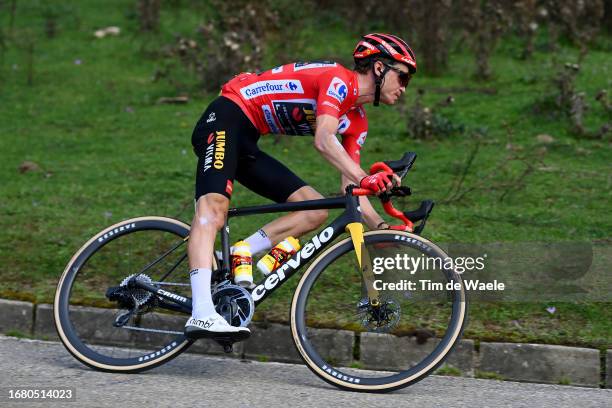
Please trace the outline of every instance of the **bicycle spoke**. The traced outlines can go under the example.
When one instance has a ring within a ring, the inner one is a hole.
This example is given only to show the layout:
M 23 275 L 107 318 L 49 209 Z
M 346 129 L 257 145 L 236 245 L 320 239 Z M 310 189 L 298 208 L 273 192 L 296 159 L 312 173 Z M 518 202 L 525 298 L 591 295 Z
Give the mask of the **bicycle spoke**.
M 71 325 L 66 327 L 71 335 L 80 340 L 79 349 L 91 361 L 101 360 L 105 365 L 131 362 L 138 368 L 145 355 L 155 355 L 175 338 L 184 339 L 183 330 L 187 315 L 175 313 L 181 309 L 166 307 L 166 303 L 154 293 L 127 285 L 131 278 L 141 279 L 154 286 L 164 286 L 177 295 L 186 297 L 190 296 L 190 282 L 185 260 L 187 256 L 183 237 L 169 230 L 146 227 L 132 230 L 132 223 L 128 233 L 119 234 L 103 241 L 93 240 L 91 245 L 98 246 L 82 265 L 68 271 L 74 274 L 68 296 L 68 307 L 64 313 Z M 118 321 L 119 327 L 114 325 L 118 317 L 134 307 L 133 315 L 125 318 L 125 322 Z M 115 288 L 118 297 L 107 298 L 105 294 L 108 288 Z M 157 217 L 153 223 L 160 223 Z M 169 275 L 174 277 L 168 281 Z
M 177 248 L 185 243 L 185 240 L 183 240 L 167 251 L 158 258 L 142 269 L 140 270 L 139 274 L 142 274 L 160 262 L 168 255 L 176 250 Z M 186 255 L 186 254 L 181 257 L 181 258 L 170 271 L 166 274 L 160 279 L 158 280 L 162 281 L 169 275 L 180 262 L 185 259 Z
M 437 356 L 446 356 L 450 347 L 446 346 L 449 341 L 455 341 L 457 332 L 465 320 L 465 314 L 456 314 L 460 309 L 456 300 L 449 300 L 447 291 L 426 291 L 400 283 L 410 280 L 426 279 L 432 282 L 447 282 L 450 275 L 443 269 L 420 270 L 412 272 L 394 264 L 375 276 L 378 294 L 377 303 L 371 302 L 363 283 L 362 274 L 356 264 L 356 257 L 351 241 L 347 239 L 346 243 L 324 257 L 316 260 L 303 279 L 296 305 L 292 311 L 302 349 L 309 358 L 304 360 L 312 367 L 334 367 L 336 375 L 325 379 L 337 385 L 339 379 L 359 378 L 359 384 L 381 385 L 395 383 L 401 379 L 421 378 L 430 372 L 433 366 L 420 363 L 426 361 L 440 361 Z M 383 232 L 365 237 L 370 259 L 400 256 L 400 259 L 420 257 L 427 246 L 414 244 L 414 239 L 400 241 L 395 239 L 396 233 Z M 332 348 L 317 340 L 318 332 L 309 328 L 309 324 L 326 327 L 340 328 L 359 333 L 359 345 L 354 351 L 355 355 L 339 354 L 338 348 Z M 381 355 L 373 355 L 372 350 L 387 350 Z M 446 255 L 440 252 L 438 257 L 445 259 Z M 377 246 L 371 245 L 368 241 L 382 244 Z M 312 370 L 322 376 L 321 371 Z

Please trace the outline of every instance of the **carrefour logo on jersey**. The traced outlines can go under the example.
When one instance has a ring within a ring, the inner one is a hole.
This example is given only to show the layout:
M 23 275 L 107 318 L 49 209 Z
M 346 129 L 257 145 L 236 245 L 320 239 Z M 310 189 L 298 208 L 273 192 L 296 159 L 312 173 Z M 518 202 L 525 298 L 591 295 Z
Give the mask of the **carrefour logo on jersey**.
M 338 100 L 341 104 L 346 97 L 348 92 L 348 88 L 344 81 L 337 77 L 334 77 L 331 82 L 328 88 L 327 93 L 328 96 L 331 96 Z
M 350 121 L 346 115 L 342 115 L 340 118 L 339 124 L 337 132 L 341 134 L 343 134 L 349 127 L 351 122 Z
M 359 137 L 357 141 L 357 143 L 359 146 L 363 146 L 365 142 L 367 135 L 367 130 L 366 132 L 362 132 Z
M 280 130 L 276 124 L 272 111 L 269 105 L 262 105 L 261 107 L 264 113 L 264 115 L 266 122 L 267 123 L 271 133 L 274 134 L 281 134 Z
M 299 80 L 293 80 L 273 80 L 256 82 L 240 89 L 240 91 L 244 99 L 251 99 L 260 96 L 270 94 L 293 93 L 303 94 L 304 93 L 302 85 Z

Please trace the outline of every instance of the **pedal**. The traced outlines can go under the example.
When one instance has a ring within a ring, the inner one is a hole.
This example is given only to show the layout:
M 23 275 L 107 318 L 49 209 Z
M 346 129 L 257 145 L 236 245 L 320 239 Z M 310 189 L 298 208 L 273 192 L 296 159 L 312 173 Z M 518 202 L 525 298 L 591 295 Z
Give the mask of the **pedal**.
M 226 337 L 213 337 L 213 341 L 214 339 L 218 344 L 222 346 L 225 353 L 232 353 L 233 351 L 233 346 L 234 342 L 232 338 Z

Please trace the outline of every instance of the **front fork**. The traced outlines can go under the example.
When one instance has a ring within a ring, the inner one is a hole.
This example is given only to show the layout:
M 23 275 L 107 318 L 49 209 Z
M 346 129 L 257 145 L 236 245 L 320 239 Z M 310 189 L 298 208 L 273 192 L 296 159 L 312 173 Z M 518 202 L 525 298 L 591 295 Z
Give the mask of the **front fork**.
M 379 296 L 379 292 L 374 287 L 374 283 L 375 277 L 373 271 L 371 259 L 369 254 L 365 245 L 363 224 L 359 222 L 352 222 L 347 225 L 346 229 L 350 234 L 355 250 L 358 264 L 362 274 L 363 283 L 365 284 L 370 306 L 378 307 L 380 305 Z

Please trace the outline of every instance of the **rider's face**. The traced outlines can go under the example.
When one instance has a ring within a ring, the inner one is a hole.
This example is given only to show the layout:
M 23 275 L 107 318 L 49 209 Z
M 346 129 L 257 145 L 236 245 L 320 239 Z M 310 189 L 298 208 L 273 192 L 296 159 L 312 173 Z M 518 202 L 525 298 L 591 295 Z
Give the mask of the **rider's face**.
M 391 105 L 396 103 L 406 90 L 406 88 L 410 80 L 411 76 L 407 67 L 402 64 L 384 63 L 377 60 L 376 65 L 377 72 L 382 72 L 386 67 L 388 71 L 385 76 L 381 90 L 380 102 L 386 104 Z

